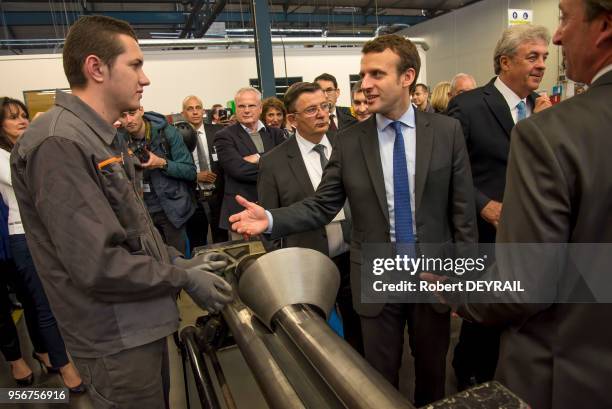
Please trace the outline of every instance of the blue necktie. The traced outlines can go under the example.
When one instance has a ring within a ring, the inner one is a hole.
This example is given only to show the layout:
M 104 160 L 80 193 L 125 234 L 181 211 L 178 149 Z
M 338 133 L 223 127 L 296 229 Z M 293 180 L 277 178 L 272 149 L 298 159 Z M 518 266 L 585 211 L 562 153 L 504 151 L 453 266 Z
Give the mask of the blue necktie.
M 410 198 L 410 191 L 408 169 L 403 135 L 400 122 L 396 121 L 391 124 L 394 129 L 396 134 L 393 151 L 393 173 L 394 197 L 395 239 L 396 243 L 404 243 L 413 244 L 415 240 L 413 231 L 412 212 Z M 412 251 L 409 251 L 409 255 L 412 255 Z
M 525 102 L 521 100 L 516 106 L 517 108 L 517 122 L 521 120 L 526 118 L 527 116 L 526 106 Z

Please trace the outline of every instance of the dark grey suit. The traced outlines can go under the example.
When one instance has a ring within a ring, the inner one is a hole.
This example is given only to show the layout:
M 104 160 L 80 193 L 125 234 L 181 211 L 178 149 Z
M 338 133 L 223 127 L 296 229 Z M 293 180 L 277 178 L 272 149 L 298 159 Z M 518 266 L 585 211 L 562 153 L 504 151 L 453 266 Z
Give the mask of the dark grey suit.
M 292 204 L 313 195 L 315 191 L 313 187 L 295 135 L 272 150 L 261 158 L 257 187 L 258 191 L 259 204 L 267 209 L 274 209 Z M 364 354 L 360 320 L 352 305 L 351 299 L 349 254 L 347 252 L 336 256 L 332 260 L 336 263 L 341 275 L 341 284 L 337 297 L 337 301 L 342 317 L 345 338 L 359 353 Z M 282 239 L 281 247 L 297 247 L 310 248 L 328 255 L 328 240 L 325 225 L 313 230 L 290 235 Z M 336 138 L 332 135 L 328 135 L 328 139 L 333 146 Z
M 513 130 L 502 217 L 497 237 L 497 243 L 612 243 L 612 163 L 610 156 L 612 141 L 609 128 L 612 123 L 612 71 L 593 83 L 588 91 L 518 123 Z M 612 304 L 473 304 L 462 307 L 460 313 L 480 322 L 506 326 L 502 336 L 499 364 L 496 377 L 535 408 L 612 408 L 612 394 L 610 390 L 612 375 Z M 513 271 L 523 271 L 524 278 L 539 277 L 559 260 L 551 258 L 541 258 Z M 563 288 L 563 282 L 544 281 L 547 288 Z M 508 280 L 508 272 L 501 268 L 490 272 Z M 596 254 L 587 261 L 595 264 L 608 255 Z M 563 267 L 566 272 L 573 268 L 569 262 Z
M 358 122 L 356 118 L 351 115 L 349 107 L 336 106 L 336 111 L 338 123 L 338 130 L 342 130 Z
M 376 124 L 376 115 L 340 132 L 322 180 L 314 196 L 286 208 L 272 210 L 273 220 L 272 239 L 295 233 L 316 229 L 330 222 L 348 197 L 353 219 L 351 250 L 351 282 L 354 307 L 363 318 L 375 318 L 363 327 L 366 359 L 391 382 L 397 386 L 405 322 L 408 320 L 417 376 L 415 398 L 419 405 L 444 395 L 445 359 L 449 333 L 449 314 L 435 312 L 430 304 L 405 305 L 389 304 L 366 304 L 361 302 L 360 273 L 362 260 L 361 251 L 363 243 L 390 243 L 390 226 Z M 451 241 L 475 243 L 477 238 L 472 182 L 465 142 L 459 122 L 451 118 L 416 111 L 416 150 L 415 211 L 417 236 L 420 243 L 442 243 Z M 405 309 L 399 312 L 395 311 L 387 313 L 387 309 Z M 381 328 L 373 328 L 378 319 Z
M 490 200 L 503 202 L 503 194 L 505 187 L 506 169 L 510 143 L 510 134 L 514 124 L 511 111 L 505 98 L 494 84 L 496 76 L 487 85 L 455 96 L 448 104 L 448 115 L 460 121 L 466 141 L 473 176 L 479 239 L 481 243 L 495 243 L 496 228 L 480 216 L 480 213 Z M 480 383 L 488 381 L 493 378 L 498 359 L 500 334 L 497 328 L 484 327 L 478 324 L 465 321 L 462 325 L 460 339 L 455 349 L 453 363 L 460 388 L 470 386 L 471 382 Z M 533 93 L 527 97 L 527 103 L 533 111 L 537 94 Z M 484 246 L 482 252 L 490 252 L 489 246 Z

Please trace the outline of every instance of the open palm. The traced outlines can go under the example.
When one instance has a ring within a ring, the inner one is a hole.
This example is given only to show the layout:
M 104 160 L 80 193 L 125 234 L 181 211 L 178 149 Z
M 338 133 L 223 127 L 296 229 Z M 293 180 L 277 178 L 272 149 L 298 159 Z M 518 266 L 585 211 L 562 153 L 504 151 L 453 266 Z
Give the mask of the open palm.
M 251 236 L 261 234 L 267 230 L 269 223 L 264 208 L 254 203 L 247 200 L 238 194 L 236 197 L 236 202 L 245 208 L 245 210 L 239 213 L 230 216 L 229 221 L 231 224 L 232 230 L 240 234 L 246 234 Z

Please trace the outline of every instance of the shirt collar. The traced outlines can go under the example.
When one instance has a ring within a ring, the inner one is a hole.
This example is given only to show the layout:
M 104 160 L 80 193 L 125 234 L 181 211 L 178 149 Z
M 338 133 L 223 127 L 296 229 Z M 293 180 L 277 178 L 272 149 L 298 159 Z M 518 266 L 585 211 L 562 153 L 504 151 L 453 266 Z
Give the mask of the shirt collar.
M 295 134 L 298 144 L 306 151 L 304 152 L 308 152 L 312 151 L 317 144 L 315 144 L 309 141 L 300 135 L 298 131 L 296 130 Z M 329 150 L 331 150 L 331 145 L 326 135 L 324 135 L 319 143 L 319 144 L 323 145 Z
M 69 110 L 89 126 L 107 145 L 111 145 L 117 132 L 113 125 L 107 122 L 92 108 L 78 97 L 74 95 L 58 90 L 56 92 L 55 104 Z
M 610 64 L 603 68 L 597 73 L 595 75 L 591 81 L 591 84 L 595 82 L 598 79 L 609 72 L 612 71 L 612 64 Z
M 406 126 L 411 128 L 415 128 L 415 109 L 411 103 L 408 108 L 401 117 L 397 120 Z M 377 113 L 376 116 L 376 121 L 378 133 L 383 131 L 396 120 L 390 119 L 381 114 Z
M 259 120 L 257 124 L 257 130 L 258 132 L 261 131 L 262 128 L 265 128 L 265 126 L 261 120 Z M 240 124 L 245 131 L 250 134 L 252 132 L 250 128 L 248 128 L 241 123 Z
M 526 98 L 522 99 L 502 81 L 498 76 L 495 81 L 494 85 L 500 92 L 506 101 L 510 109 L 511 110 L 515 108 L 520 101 L 526 102 Z
M 197 133 L 200 133 L 205 134 L 205 130 L 204 123 L 202 123 L 196 130 Z

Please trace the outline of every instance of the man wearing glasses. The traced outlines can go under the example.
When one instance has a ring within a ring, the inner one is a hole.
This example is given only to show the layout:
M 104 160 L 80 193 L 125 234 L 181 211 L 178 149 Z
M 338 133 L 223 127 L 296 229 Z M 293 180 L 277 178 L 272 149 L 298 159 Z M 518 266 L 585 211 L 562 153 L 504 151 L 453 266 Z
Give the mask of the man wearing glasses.
M 284 99 L 288 112 L 287 118 L 296 131 L 295 135 L 288 139 L 283 145 L 272 151 L 261 159 L 257 187 L 260 203 L 264 208 L 271 209 L 287 206 L 313 195 L 322 178 L 323 170 L 331 155 L 336 138 L 334 134 L 326 135 L 329 127 L 329 113 L 331 106 L 319 85 L 314 83 L 303 82 L 294 84 L 287 90 Z M 363 345 L 360 320 L 352 305 L 350 282 L 350 260 L 349 256 L 350 234 L 350 217 L 346 204 L 327 225 L 306 232 L 289 235 L 281 241 L 280 247 L 300 247 L 314 249 L 330 257 L 338 267 L 341 275 L 341 283 L 337 298 L 337 302 L 342 316 L 345 339 L 363 356 Z
M 336 78 L 332 75 L 327 73 L 323 73 L 315 78 L 313 82 L 319 85 L 322 89 L 326 96 L 327 100 L 331 105 L 330 114 L 329 113 L 330 120 L 329 133 L 334 133 L 339 130 L 343 129 L 357 122 L 357 121 L 350 113 L 350 108 L 346 107 L 336 106 L 336 104 L 340 94 Z
M 227 127 L 216 134 L 214 142 L 220 164 L 224 172 L 225 184 L 224 196 L 221 208 L 220 223 L 221 228 L 229 231 L 228 219 L 230 215 L 244 210 L 234 199 L 235 195 L 240 195 L 251 201 L 257 201 L 257 187 L 258 165 L 260 156 L 285 140 L 283 132 L 279 129 L 266 127 L 259 119 L 262 111 L 261 93 L 256 88 L 246 87 L 237 91 L 235 98 L 237 123 Z M 243 236 L 230 232 L 230 239 L 239 240 Z

